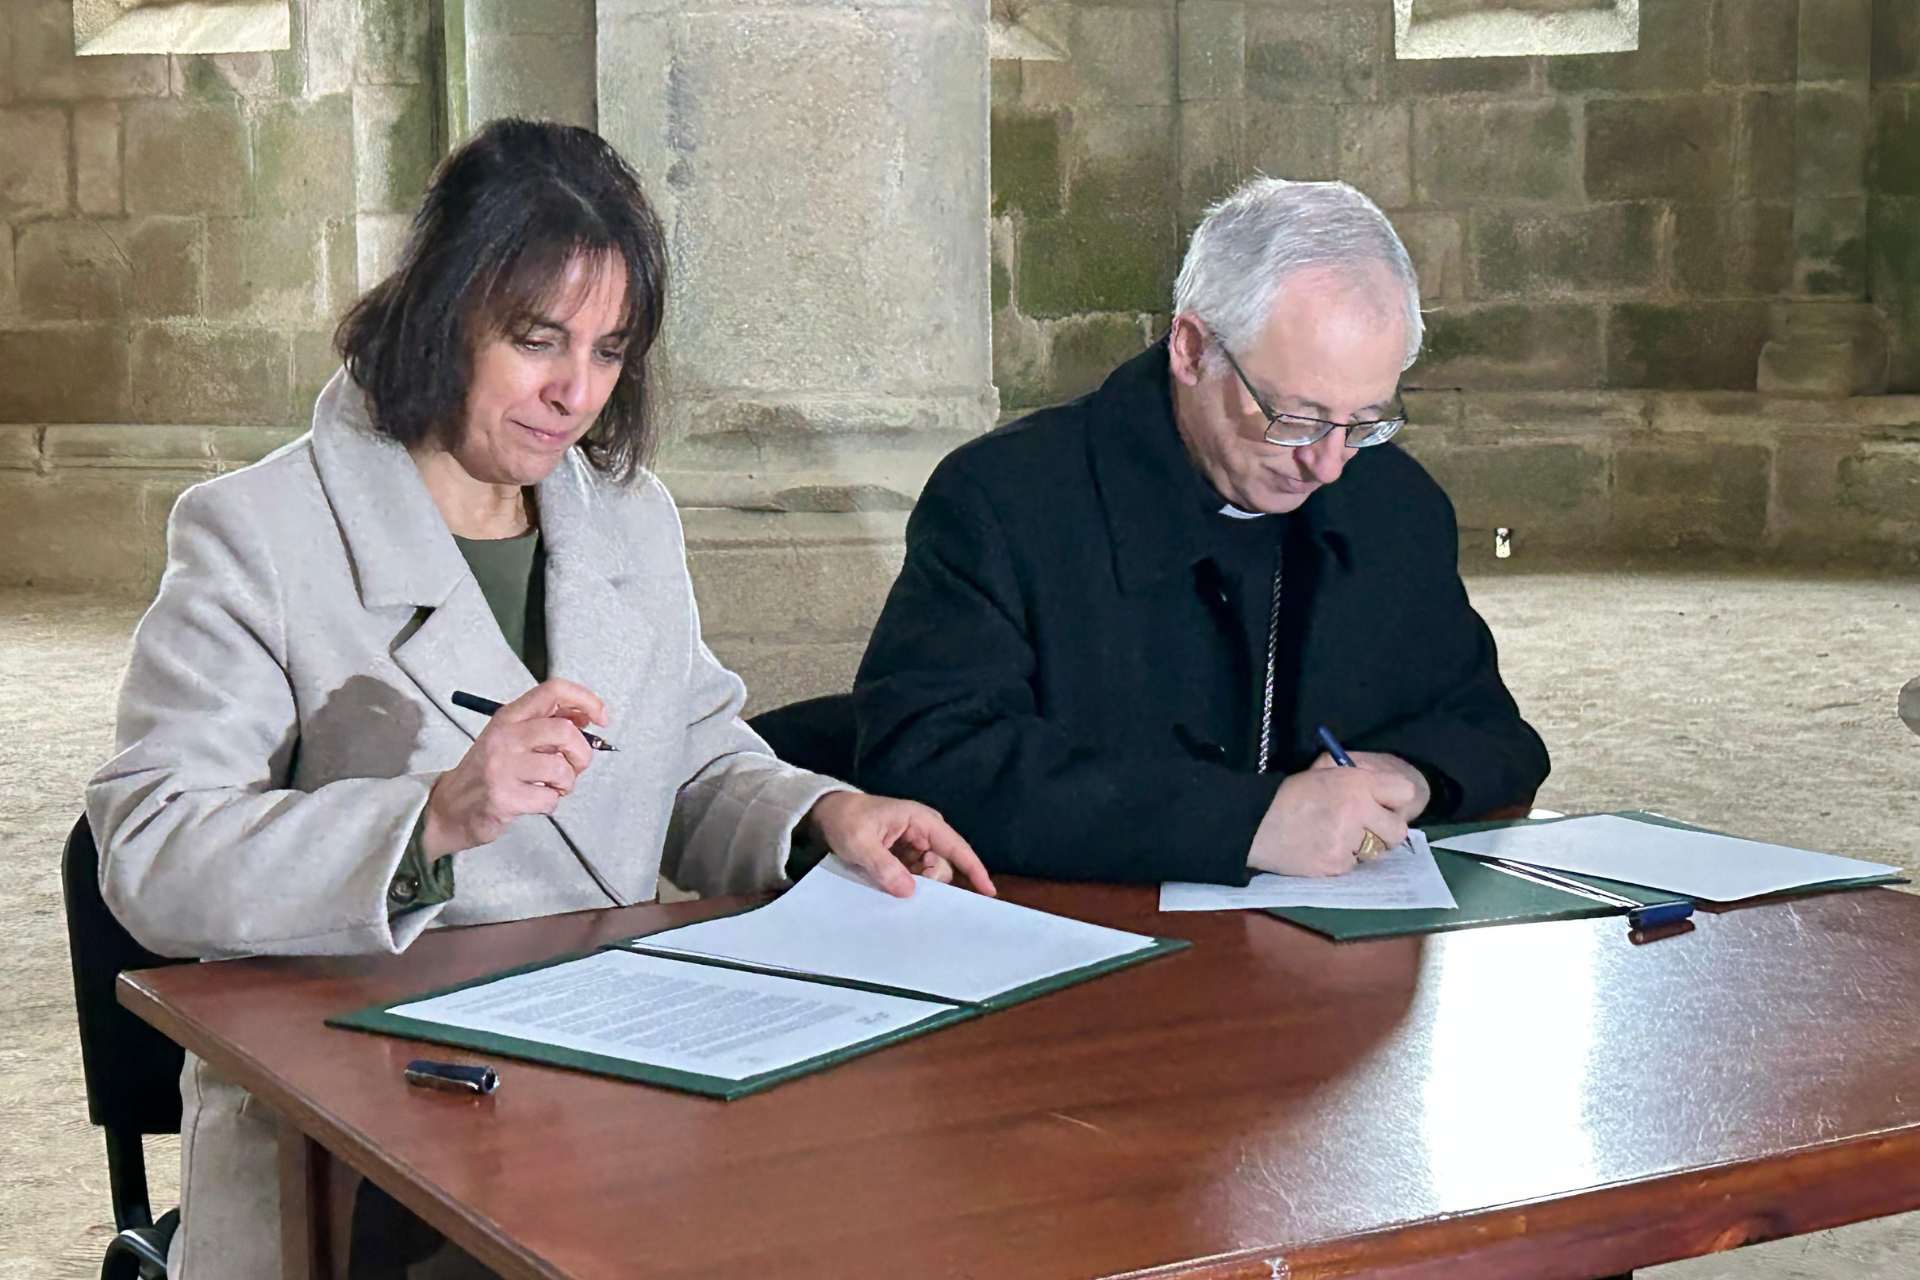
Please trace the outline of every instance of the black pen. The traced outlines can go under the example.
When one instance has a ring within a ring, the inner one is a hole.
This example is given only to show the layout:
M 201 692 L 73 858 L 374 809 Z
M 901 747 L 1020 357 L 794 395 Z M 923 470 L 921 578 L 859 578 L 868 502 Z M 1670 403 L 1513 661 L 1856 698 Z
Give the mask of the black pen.
M 489 716 L 496 714 L 504 707 L 502 703 L 464 691 L 455 691 L 451 697 L 453 705 Z M 582 729 L 582 736 L 594 751 L 618 751 L 617 747 L 593 733 Z
M 472 1066 L 421 1059 L 410 1061 L 402 1071 L 407 1083 L 420 1087 L 446 1091 L 485 1095 L 493 1093 L 498 1086 L 499 1078 L 495 1069 L 489 1066 Z

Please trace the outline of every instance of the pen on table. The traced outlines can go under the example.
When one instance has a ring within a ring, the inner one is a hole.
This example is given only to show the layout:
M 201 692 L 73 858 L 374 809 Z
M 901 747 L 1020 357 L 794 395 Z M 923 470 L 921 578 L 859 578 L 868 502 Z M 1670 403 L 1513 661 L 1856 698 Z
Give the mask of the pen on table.
M 492 1094 L 498 1086 L 499 1078 L 495 1069 L 489 1066 L 473 1066 L 421 1059 L 408 1062 L 402 1074 L 410 1085 L 438 1090 L 483 1095 Z
M 455 706 L 490 716 L 499 712 L 504 705 L 496 701 L 463 691 L 455 691 L 450 699 Z M 618 751 L 617 747 L 596 735 L 583 729 L 582 736 L 594 751 Z
M 1635 900 L 1546 869 L 1496 858 L 1483 858 L 1488 864 L 1508 874 L 1614 906 L 1625 907 L 1630 928 L 1637 930 L 1650 930 L 1688 919 L 1694 912 L 1693 903 L 1685 898 L 1651 903 L 1640 903 Z
M 1320 724 L 1315 731 L 1317 737 L 1338 768 L 1357 768 L 1354 762 L 1326 725 Z M 1365 832 L 1360 848 L 1356 853 L 1357 860 L 1364 862 L 1380 856 L 1388 847 L 1385 841 L 1371 830 Z

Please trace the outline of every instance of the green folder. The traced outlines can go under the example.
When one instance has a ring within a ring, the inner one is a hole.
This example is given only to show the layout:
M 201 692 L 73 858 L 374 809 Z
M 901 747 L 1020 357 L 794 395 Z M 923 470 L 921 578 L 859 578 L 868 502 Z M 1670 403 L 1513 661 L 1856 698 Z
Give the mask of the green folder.
M 1348 910 L 1321 908 L 1268 908 L 1268 913 L 1340 942 L 1451 931 L 1493 925 L 1588 918 L 1625 913 L 1625 909 L 1514 876 L 1473 857 L 1439 848 L 1448 837 L 1499 827 L 1537 825 L 1566 819 L 1525 820 L 1440 826 L 1426 830 L 1437 863 L 1457 902 L 1456 909 L 1404 910 Z M 1562 872 L 1556 873 L 1643 903 L 1673 900 L 1678 894 L 1593 877 Z M 1804 893 L 1900 882 L 1899 875 L 1878 875 L 1812 886 Z M 1673 828 L 1708 831 L 1702 827 L 1639 811 L 1626 811 L 1614 816 Z
M 1186 940 L 1157 938 L 1141 949 L 1070 970 L 972 1002 L 894 987 L 647 948 L 644 937 L 527 965 L 452 986 L 329 1018 L 326 1025 L 457 1046 L 481 1053 L 526 1060 L 729 1100 L 752 1094 L 894 1044 L 1189 947 Z M 583 959 L 610 950 L 623 950 L 677 963 L 734 970 L 813 984 L 908 998 L 946 1007 L 943 1012 L 827 1053 L 741 1079 L 695 1073 L 531 1040 L 423 1021 L 393 1012 L 396 1007 Z

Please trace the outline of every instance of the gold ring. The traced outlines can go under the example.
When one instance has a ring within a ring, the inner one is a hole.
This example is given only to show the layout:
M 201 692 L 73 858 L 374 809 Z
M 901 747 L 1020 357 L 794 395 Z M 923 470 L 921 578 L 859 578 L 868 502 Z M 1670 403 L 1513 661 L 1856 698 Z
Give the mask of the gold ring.
M 1356 860 L 1360 862 L 1372 861 L 1386 852 L 1388 847 L 1381 838 L 1369 830 L 1364 833 L 1364 837 L 1355 854 Z

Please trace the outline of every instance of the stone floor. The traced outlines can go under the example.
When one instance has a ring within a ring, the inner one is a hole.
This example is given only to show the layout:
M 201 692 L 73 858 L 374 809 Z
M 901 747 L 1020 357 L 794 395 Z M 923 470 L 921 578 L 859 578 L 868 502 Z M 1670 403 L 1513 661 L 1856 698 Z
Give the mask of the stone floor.
M 1920 868 L 1920 744 L 1895 719 L 1896 691 L 1920 670 L 1920 584 L 1868 579 L 1793 579 L 1760 575 L 1484 574 L 1470 581 L 1474 596 L 1500 638 L 1508 680 L 1554 752 L 1555 770 L 1539 802 L 1566 811 L 1640 806 L 1758 837 L 1828 848 Z M 0 886 L 0 960 L 9 979 L 0 1015 L 0 1280 L 72 1280 L 97 1274 L 108 1203 L 101 1146 L 85 1120 L 60 904 L 57 849 L 107 741 L 113 689 L 137 607 L 111 599 L 0 592 L 0 842 L 17 868 Z M 1661 1280 L 1901 1280 L 1920 1274 L 1920 1214 L 1656 1269 Z M 154 1143 L 155 1198 L 171 1204 L 176 1148 Z

